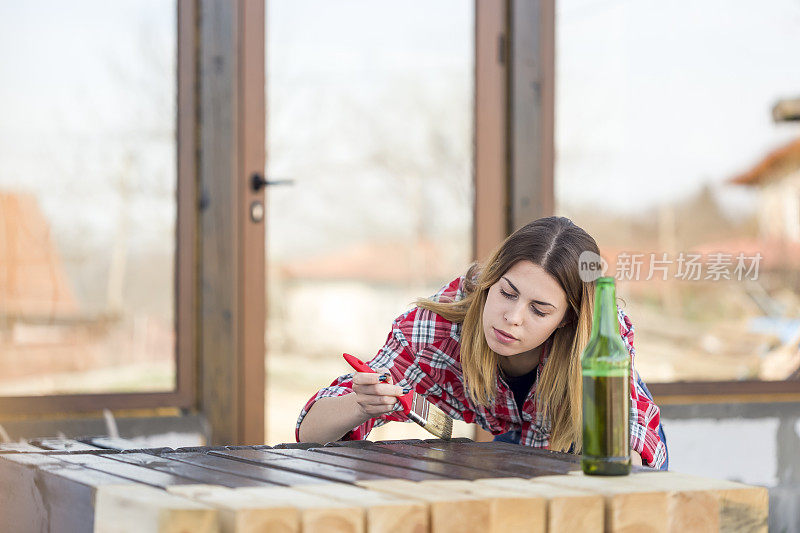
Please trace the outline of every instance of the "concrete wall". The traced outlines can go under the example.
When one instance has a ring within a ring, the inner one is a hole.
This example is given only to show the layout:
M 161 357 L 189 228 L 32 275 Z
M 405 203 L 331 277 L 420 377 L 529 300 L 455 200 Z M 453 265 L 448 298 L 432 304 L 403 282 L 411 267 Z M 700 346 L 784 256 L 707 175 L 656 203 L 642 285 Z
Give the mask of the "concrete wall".
M 800 403 L 761 403 L 757 404 L 705 404 L 660 406 L 670 457 L 670 470 L 764 486 L 769 488 L 770 498 L 769 532 L 800 533 Z

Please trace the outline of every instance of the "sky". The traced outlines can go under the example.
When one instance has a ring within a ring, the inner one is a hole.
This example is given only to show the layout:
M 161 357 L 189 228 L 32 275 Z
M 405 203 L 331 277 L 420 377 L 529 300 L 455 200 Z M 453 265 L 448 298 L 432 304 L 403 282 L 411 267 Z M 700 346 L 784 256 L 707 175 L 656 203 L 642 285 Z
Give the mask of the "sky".
M 800 51 L 800 3 L 796 0 L 773 0 L 755 3 L 741 0 L 679 0 L 670 2 L 577 0 L 561 3 L 557 18 L 557 183 L 559 200 L 585 204 L 601 199 L 617 211 L 645 211 L 660 202 L 685 197 L 706 183 L 713 184 L 728 208 L 734 210 L 746 204 L 739 188 L 720 187 L 725 181 L 756 163 L 765 153 L 800 135 L 800 123 L 774 125 L 769 111 L 778 98 L 800 96 L 800 69 L 795 58 Z
M 731 212 L 753 207 L 753 195 L 723 183 L 758 161 L 765 153 L 800 135 L 800 124 L 773 124 L 768 111 L 778 98 L 800 95 L 800 68 L 796 67 L 800 43 L 800 0 L 771 0 L 757 3 L 741 0 L 564 0 L 557 3 L 556 188 L 559 205 L 600 207 L 614 213 L 646 213 L 662 202 L 684 198 L 709 183 Z M 385 0 L 277 0 L 268 2 L 267 33 L 270 174 L 297 179 L 295 187 L 270 192 L 271 241 L 277 248 L 320 238 L 320 228 L 363 233 L 365 225 L 389 232 L 415 224 L 415 211 L 394 200 L 399 192 L 386 183 L 397 176 L 383 168 L 363 166 L 364 153 L 387 139 L 412 162 L 391 163 L 418 175 L 430 197 L 421 207 L 435 212 L 420 223 L 464 232 L 468 228 L 473 59 L 473 3 L 460 0 L 393 2 Z M 35 192 L 56 229 L 101 244 L 114 237 L 123 211 L 136 230 L 130 239 L 153 244 L 171 238 L 174 219 L 174 0 L 78 1 L 43 0 L 0 3 L 0 188 Z M 431 132 L 448 136 L 451 161 L 414 163 L 437 155 L 425 141 Z M 136 192 L 123 210 L 120 179 L 136 185 Z

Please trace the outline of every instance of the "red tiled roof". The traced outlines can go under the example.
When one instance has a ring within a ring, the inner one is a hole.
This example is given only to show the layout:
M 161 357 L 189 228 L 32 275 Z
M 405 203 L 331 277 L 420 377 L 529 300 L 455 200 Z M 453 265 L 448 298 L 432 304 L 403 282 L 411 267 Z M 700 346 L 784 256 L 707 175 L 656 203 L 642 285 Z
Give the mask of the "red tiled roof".
M 771 152 L 751 169 L 729 180 L 730 183 L 744 185 L 759 185 L 769 180 L 782 177 L 787 174 L 800 169 L 800 138 L 799 138 Z
M 27 316 L 42 317 L 74 314 L 77 310 L 77 304 L 67 278 L 62 268 L 59 256 L 51 237 L 49 225 L 38 205 L 36 198 L 32 194 L 0 193 L 0 315 L 23 317 Z

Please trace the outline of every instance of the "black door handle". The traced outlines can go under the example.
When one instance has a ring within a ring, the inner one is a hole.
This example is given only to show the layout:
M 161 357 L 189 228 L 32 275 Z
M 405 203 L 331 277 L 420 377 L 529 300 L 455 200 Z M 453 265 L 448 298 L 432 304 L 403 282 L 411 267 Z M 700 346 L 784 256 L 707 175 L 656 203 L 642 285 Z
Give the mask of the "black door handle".
M 250 183 L 253 192 L 258 192 L 262 188 L 267 186 L 278 185 L 287 185 L 294 184 L 294 179 L 271 180 L 265 179 L 260 173 L 256 172 L 251 176 Z

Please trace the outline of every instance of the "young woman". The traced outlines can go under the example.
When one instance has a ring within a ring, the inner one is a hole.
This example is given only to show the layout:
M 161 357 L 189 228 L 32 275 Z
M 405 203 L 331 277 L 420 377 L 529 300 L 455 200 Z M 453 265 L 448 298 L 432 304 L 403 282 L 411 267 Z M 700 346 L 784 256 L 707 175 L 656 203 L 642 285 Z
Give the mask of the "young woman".
M 416 306 L 396 319 L 384 345 L 369 365 L 379 373 L 356 373 L 342 376 L 313 396 L 301 411 L 296 430 L 297 441 L 327 442 L 342 439 L 364 439 L 373 427 L 389 421 L 407 420 L 396 400 L 403 390 L 397 383 L 413 388 L 453 418 L 476 424 L 503 439 L 540 448 L 580 453 L 582 442 L 581 355 L 591 331 L 595 283 L 582 281 L 579 272 L 579 255 L 585 251 L 600 252 L 593 238 L 565 217 L 547 217 L 532 222 L 509 236 L 492 255 L 483 268 L 473 264 L 465 275 L 451 282 L 431 298 L 417 300 Z M 631 446 L 633 463 L 659 468 L 666 467 L 667 452 L 659 421 L 659 411 L 633 366 L 633 327 L 628 317 L 618 309 L 620 332 L 631 357 Z M 387 383 L 377 381 L 383 372 L 390 374 Z

